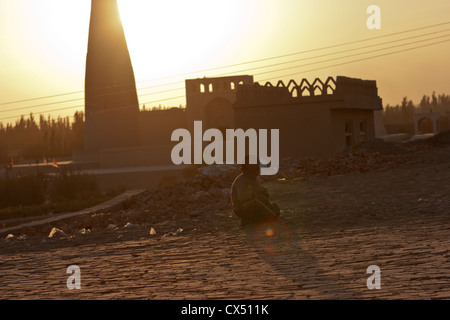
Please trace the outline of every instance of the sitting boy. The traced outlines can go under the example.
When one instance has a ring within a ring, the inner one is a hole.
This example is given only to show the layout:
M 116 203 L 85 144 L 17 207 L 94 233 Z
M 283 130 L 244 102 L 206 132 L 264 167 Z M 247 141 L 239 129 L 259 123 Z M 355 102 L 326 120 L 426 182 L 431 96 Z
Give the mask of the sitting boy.
M 268 221 L 276 219 L 280 214 L 280 210 L 277 205 L 270 202 L 268 198 L 268 192 L 266 188 L 262 186 L 259 175 L 260 175 L 260 167 L 259 163 L 255 164 L 249 164 L 249 157 L 247 156 L 244 163 L 241 167 L 242 172 L 234 181 L 231 188 L 231 197 L 234 213 L 240 217 L 242 225 L 244 225 Z

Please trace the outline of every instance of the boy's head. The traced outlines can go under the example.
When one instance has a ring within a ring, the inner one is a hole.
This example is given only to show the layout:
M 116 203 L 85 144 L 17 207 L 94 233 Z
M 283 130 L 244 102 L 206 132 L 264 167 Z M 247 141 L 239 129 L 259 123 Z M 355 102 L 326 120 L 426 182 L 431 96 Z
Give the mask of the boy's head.
M 255 164 L 250 163 L 250 157 L 248 154 L 245 158 L 244 162 L 241 166 L 241 170 L 243 173 L 244 174 L 250 177 L 257 177 L 259 174 L 260 176 L 260 165 L 259 160 L 256 156 L 256 159 L 257 163 Z

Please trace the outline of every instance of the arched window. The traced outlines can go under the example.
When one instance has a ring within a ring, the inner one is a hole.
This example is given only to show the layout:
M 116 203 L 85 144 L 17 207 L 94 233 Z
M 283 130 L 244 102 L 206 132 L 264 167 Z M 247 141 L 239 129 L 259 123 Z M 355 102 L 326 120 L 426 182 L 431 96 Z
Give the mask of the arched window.
M 200 84 L 200 92 L 203 93 L 205 92 L 205 86 L 202 82 L 202 84 Z
M 322 95 L 322 89 L 318 86 L 316 85 L 314 88 L 313 95 L 316 96 Z
M 311 94 L 308 86 L 304 86 L 301 90 L 300 93 L 301 91 L 301 96 L 305 97 L 306 96 L 311 96 Z

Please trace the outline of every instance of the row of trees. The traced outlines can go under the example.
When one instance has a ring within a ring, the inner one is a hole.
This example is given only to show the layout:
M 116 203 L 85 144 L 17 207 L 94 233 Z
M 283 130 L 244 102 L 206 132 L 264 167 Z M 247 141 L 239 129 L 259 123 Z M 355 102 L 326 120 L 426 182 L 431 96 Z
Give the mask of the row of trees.
M 432 97 L 424 95 L 418 105 L 416 105 L 410 100 L 406 97 L 404 97 L 400 105 L 398 104 L 394 106 L 386 105 L 383 111 L 383 120 L 385 124 L 414 123 L 414 113 L 426 113 L 433 112 L 438 113 L 445 116 L 445 115 L 450 113 L 450 95 L 441 94 L 437 95 L 433 91 Z
M 8 163 L 12 157 L 15 163 L 20 162 L 20 159 L 33 162 L 37 160 L 42 161 L 43 158 L 64 157 L 70 157 L 73 150 L 83 149 L 84 143 L 84 112 L 76 111 L 73 117 L 61 117 L 53 118 L 49 116 L 40 115 L 38 120 L 32 112 L 27 118 L 23 116 L 13 124 L 7 124 L 6 126 L 0 122 L 0 160 L 2 164 Z M 142 111 L 148 111 L 167 110 L 171 108 L 161 105 L 148 108 L 144 105 Z M 180 104 L 179 108 L 183 108 Z
M 76 111 L 71 122 L 69 117 L 64 118 L 60 117 L 56 118 L 46 117 L 41 114 L 37 121 L 35 117 L 31 112 L 28 118 L 22 117 L 14 124 L 7 124 L 6 126 L 0 123 L 0 161 L 6 164 L 12 157 L 16 161 L 21 158 L 28 160 L 41 160 L 45 157 L 66 157 L 72 155 L 72 150 L 82 149 L 84 144 L 84 113 Z
M 14 124 L 6 124 L 0 123 L 0 161 L 3 163 L 9 162 L 10 158 L 18 159 L 22 158 L 28 160 L 42 160 L 44 156 L 48 158 L 57 157 L 70 157 L 73 150 L 83 149 L 84 141 L 84 112 L 76 111 L 71 122 L 69 117 L 64 118 L 60 117 L 56 118 L 47 117 L 40 115 L 38 121 L 31 112 L 28 118 L 22 117 Z M 436 95 L 434 91 L 431 96 L 424 95 L 419 104 L 415 104 L 405 96 L 401 103 L 394 106 L 386 105 L 383 111 L 383 119 L 385 124 L 412 123 L 414 113 L 426 113 L 431 111 L 439 113 L 443 115 L 450 114 L 450 95 L 442 94 Z M 151 110 L 152 111 L 166 109 L 161 106 L 146 109 L 144 105 L 143 111 Z

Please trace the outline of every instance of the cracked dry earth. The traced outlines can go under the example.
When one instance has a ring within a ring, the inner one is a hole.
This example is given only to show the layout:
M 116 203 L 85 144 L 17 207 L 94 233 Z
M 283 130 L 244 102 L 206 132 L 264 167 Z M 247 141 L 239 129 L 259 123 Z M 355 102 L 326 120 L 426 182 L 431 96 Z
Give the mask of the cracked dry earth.
M 242 228 L 230 210 L 219 211 L 200 216 L 196 221 L 191 218 L 180 220 L 169 219 L 129 229 L 95 231 L 79 239 L 56 239 L 43 243 L 38 239 L 0 243 L 0 298 L 5 299 L 450 299 L 449 233 L 450 227 L 450 147 L 433 148 L 423 155 L 423 160 L 400 165 L 392 169 L 319 178 L 307 181 L 295 180 L 273 181 L 266 184 L 274 201 L 282 207 L 282 217 L 279 222 L 253 227 Z M 65 284 L 69 275 L 65 272 L 69 265 L 78 265 L 81 271 L 81 290 L 69 290 Z M 377 265 L 381 270 L 381 289 L 368 290 L 366 283 L 370 274 L 365 272 L 370 265 Z M 184 230 L 179 236 L 163 237 L 163 230 L 177 230 L 180 226 Z M 157 231 L 156 235 L 148 234 L 151 226 Z

